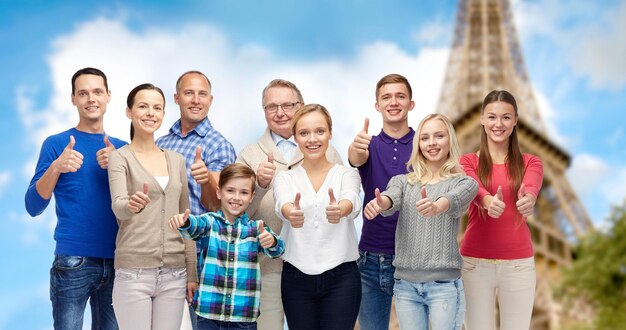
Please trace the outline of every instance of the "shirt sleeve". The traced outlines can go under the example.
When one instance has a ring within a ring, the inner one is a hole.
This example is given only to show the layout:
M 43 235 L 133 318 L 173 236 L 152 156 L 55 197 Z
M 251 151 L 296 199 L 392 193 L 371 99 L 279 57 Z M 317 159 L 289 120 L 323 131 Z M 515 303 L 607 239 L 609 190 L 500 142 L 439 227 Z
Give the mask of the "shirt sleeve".
M 210 214 L 206 213 L 198 216 L 193 215 L 189 215 L 188 220 L 190 224 L 186 227 L 181 227 L 177 230 L 185 237 L 195 240 L 206 236 L 210 236 L 211 227 L 214 220 Z
M 450 207 L 447 213 L 451 215 L 452 217 L 457 218 L 463 215 L 478 192 L 478 183 L 472 178 L 468 176 L 464 176 L 453 180 L 455 180 L 454 186 L 447 192 L 441 196 L 448 199 Z
M 472 178 L 477 182 L 478 186 L 478 191 L 474 201 L 477 205 L 482 206 L 482 201 L 485 196 L 491 195 L 489 191 L 484 187 L 482 183 L 478 177 L 478 169 L 477 167 L 478 163 L 477 158 L 474 154 L 466 154 L 461 157 L 460 163 L 464 170 L 467 175 Z M 472 160 L 473 157 L 476 157 L 475 161 Z
M 402 202 L 403 197 L 404 187 L 406 183 L 406 175 L 397 175 L 392 177 L 389 182 L 385 191 L 381 193 L 381 196 L 386 196 L 391 199 L 392 206 L 388 209 L 380 213 L 384 216 L 389 216 L 400 210 Z
M 287 173 L 281 171 L 275 176 L 273 184 L 273 190 L 275 201 L 275 212 L 278 217 L 284 221 L 288 221 L 282 214 L 281 210 L 283 205 L 290 202 L 293 202 L 295 198 L 295 194 L 292 194 L 290 187 L 289 179 Z
M 36 167 L 35 173 L 30 183 L 25 195 L 25 207 L 28 213 L 33 217 L 41 214 L 47 207 L 49 205 L 50 199 L 45 199 L 36 191 L 36 185 L 39 180 L 48 169 L 52 163 L 55 161 L 59 154 L 53 148 L 52 144 L 48 137 L 42 145 Z
M 127 184 L 127 176 L 129 171 L 127 163 L 119 150 L 115 150 L 110 154 L 109 159 L 108 171 L 110 191 L 112 204 L 112 209 L 118 220 L 127 220 L 133 217 L 134 214 L 128 209 L 129 195 Z
M 209 171 L 214 172 L 219 172 L 226 166 L 235 162 L 236 158 L 235 150 L 231 143 L 225 140 L 214 149 L 204 158 L 207 167 Z
M 338 201 L 345 200 L 349 200 L 352 204 L 352 211 L 345 217 L 350 220 L 357 218 L 361 210 L 362 201 L 359 195 L 360 191 L 361 182 L 360 177 L 356 169 L 352 168 L 344 167 L 346 171 L 342 174 L 341 183 L 341 191 L 339 195 Z
M 525 172 L 522 181 L 524 184 L 526 192 L 531 194 L 537 198 L 543 182 L 543 167 L 541 159 L 539 157 L 532 155 L 524 155 L 527 156 L 527 161 L 525 165 Z

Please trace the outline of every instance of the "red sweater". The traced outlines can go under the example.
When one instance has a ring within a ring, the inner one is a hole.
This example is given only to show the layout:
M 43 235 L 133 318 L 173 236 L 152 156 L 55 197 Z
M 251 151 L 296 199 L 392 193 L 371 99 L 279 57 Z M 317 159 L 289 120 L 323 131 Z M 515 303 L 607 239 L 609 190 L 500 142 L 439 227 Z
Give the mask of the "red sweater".
M 478 178 L 478 165 L 479 157 L 474 153 L 462 155 L 460 162 L 466 173 L 477 181 L 479 185 L 478 194 L 469 208 L 469 221 L 460 249 L 461 255 L 471 257 L 491 259 L 507 259 L 505 260 L 528 258 L 534 255 L 532 246 L 530 230 L 516 208 L 517 193 L 511 193 L 508 181 L 508 171 L 505 164 L 494 164 L 492 170 L 491 187 L 485 187 Z M 522 181 L 525 186 L 525 191 L 537 197 L 543 181 L 543 169 L 541 161 L 538 157 L 528 154 L 522 154 L 525 168 Z M 481 213 L 482 200 L 487 195 L 495 195 L 498 186 L 502 186 L 503 200 L 506 206 L 502 215 L 497 219 L 489 217 L 486 211 Z

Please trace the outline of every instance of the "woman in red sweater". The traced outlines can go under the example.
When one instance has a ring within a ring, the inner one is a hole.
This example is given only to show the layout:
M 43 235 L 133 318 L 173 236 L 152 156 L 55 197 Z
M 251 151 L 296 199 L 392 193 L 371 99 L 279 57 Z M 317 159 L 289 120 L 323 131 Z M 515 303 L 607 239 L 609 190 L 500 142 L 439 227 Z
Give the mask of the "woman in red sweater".
M 543 167 L 540 159 L 533 155 L 520 153 L 517 135 L 518 111 L 515 99 L 509 92 L 494 90 L 487 95 L 482 103 L 481 124 L 484 128 L 481 132 L 481 143 L 479 152 L 464 155 L 460 160 L 465 172 L 479 183 L 479 191 L 469 210 L 469 221 L 460 249 L 464 261 L 462 276 L 465 286 L 467 305 L 465 324 L 467 330 L 496 329 L 494 313 L 497 295 L 500 312 L 500 329 L 529 329 L 533 306 L 536 280 L 534 257 L 530 232 L 525 219 L 533 214 L 534 206 L 543 181 Z

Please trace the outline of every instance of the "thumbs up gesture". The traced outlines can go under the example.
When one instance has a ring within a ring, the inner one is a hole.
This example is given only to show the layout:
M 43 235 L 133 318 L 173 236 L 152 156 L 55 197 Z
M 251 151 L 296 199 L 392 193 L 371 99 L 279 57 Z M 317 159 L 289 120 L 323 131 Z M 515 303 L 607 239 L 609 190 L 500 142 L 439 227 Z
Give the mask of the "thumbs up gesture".
M 275 239 L 273 235 L 268 232 L 265 228 L 263 219 L 258 221 L 259 230 L 259 234 L 258 239 L 260 243 L 261 246 L 265 249 L 273 247 L 275 244 Z
M 329 187 L 328 193 L 330 198 L 329 205 L 326 206 L 326 215 L 328 222 L 333 224 L 337 224 L 340 222 L 341 216 L 341 210 L 339 205 L 335 198 L 333 189 Z
M 365 118 L 364 125 L 361 131 L 358 132 L 354 140 L 350 146 L 350 149 L 353 149 L 356 153 L 360 154 L 369 155 L 368 147 L 369 147 L 372 137 L 372 136 L 368 134 L 369 120 L 368 118 Z
M 416 202 L 416 209 L 418 213 L 425 217 L 436 216 L 439 212 L 437 205 L 429 198 L 427 196 L 426 187 L 422 186 L 420 193 L 420 198 Z
M 304 223 L 304 214 L 300 207 L 300 203 L 301 193 L 296 193 L 294 201 L 286 211 L 285 217 L 290 221 L 292 228 L 302 228 Z
M 496 194 L 492 199 L 487 209 L 488 213 L 489 216 L 493 218 L 499 218 L 502 214 L 504 210 L 506 205 L 503 201 L 502 190 L 501 186 L 498 186 L 498 188 Z
M 185 226 L 185 225 L 188 220 L 189 215 L 191 211 L 187 208 L 183 214 L 177 214 L 171 217 L 169 221 L 169 225 L 171 229 L 176 229 Z
M 370 201 L 366 206 L 364 209 L 364 214 L 366 218 L 366 219 L 371 220 L 378 216 L 381 211 L 384 207 L 384 201 L 378 188 L 376 188 L 375 191 L 375 198 Z
M 521 215 L 526 218 L 533 215 L 534 211 L 534 205 L 536 201 L 533 195 L 525 193 L 525 185 L 522 183 L 518 191 L 518 199 L 516 203 L 516 206 Z
M 274 176 L 276 171 L 276 167 L 273 162 L 273 154 L 269 151 L 267 160 L 260 163 L 257 169 L 257 177 L 258 185 L 263 188 L 267 188 L 270 184 Z
M 149 186 L 148 183 L 143 183 L 143 191 L 138 191 L 131 195 L 129 199 L 128 206 L 129 211 L 136 214 L 142 211 L 145 207 L 150 201 L 148 194 L 149 190 Z
M 70 136 L 70 140 L 68 144 L 64 149 L 57 159 L 53 162 L 52 166 L 60 173 L 75 172 L 79 170 L 82 165 L 83 161 L 83 155 L 79 152 L 73 149 L 75 144 L 75 140 L 73 136 Z
M 96 154 L 96 158 L 98 163 L 102 169 L 107 169 L 108 167 L 108 162 L 110 153 L 116 149 L 114 145 L 109 141 L 108 135 L 104 135 L 104 141 L 105 147 L 99 150 Z
M 202 149 L 199 145 L 196 149 L 194 162 L 190 165 L 191 174 L 195 181 L 199 184 L 205 184 L 209 182 L 209 177 L 210 173 L 205 163 L 202 158 Z

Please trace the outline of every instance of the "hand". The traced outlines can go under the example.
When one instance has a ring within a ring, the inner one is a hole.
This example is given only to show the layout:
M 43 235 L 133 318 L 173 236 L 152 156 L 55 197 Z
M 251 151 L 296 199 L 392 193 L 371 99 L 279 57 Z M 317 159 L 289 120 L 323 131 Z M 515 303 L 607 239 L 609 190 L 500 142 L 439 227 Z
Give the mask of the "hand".
M 209 182 L 209 176 L 210 174 L 208 169 L 201 156 L 202 153 L 202 149 L 199 145 L 196 149 L 195 160 L 190 166 L 191 174 L 194 179 L 197 183 L 201 185 L 205 184 Z
M 77 172 L 82 165 L 83 161 L 83 156 L 80 152 L 73 150 L 75 144 L 75 140 L 73 136 L 70 136 L 70 141 L 61 154 L 53 163 L 52 166 L 60 173 Z
M 518 194 L 518 199 L 516 203 L 516 206 L 521 215 L 526 218 L 533 215 L 534 211 L 534 206 L 536 199 L 530 194 L 526 194 L 524 184 L 522 183 L 519 189 Z
M 183 227 L 188 220 L 189 215 L 191 211 L 187 208 L 183 214 L 177 214 L 170 218 L 169 223 L 170 228 L 175 230 L 178 228 Z
M 186 299 L 188 303 L 191 303 L 193 299 L 193 297 L 198 288 L 198 283 L 196 282 L 188 282 L 187 285 L 187 294 Z
M 142 211 L 145 207 L 150 201 L 148 194 L 149 188 L 148 183 L 143 183 L 143 191 L 138 191 L 134 194 L 130 196 L 128 204 L 128 208 L 131 212 L 136 214 Z
M 274 176 L 276 171 L 276 167 L 273 163 L 273 154 L 269 151 L 267 161 L 261 162 L 257 169 L 257 177 L 258 185 L 263 188 L 267 188 L 270 184 Z
M 292 228 L 302 228 L 304 223 L 304 214 L 300 207 L 300 203 L 301 193 L 297 192 L 292 207 L 288 210 L 286 218 L 288 219 L 291 224 Z
M 104 135 L 104 141 L 105 147 L 99 150 L 96 154 L 97 161 L 101 168 L 103 169 L 107 169 L 108 167 L 108 162 L 110 153 L 116 149 L 114 145 L 109 141 L 108 135 Z
M 426 188 L 423 186 L 420 193 L 421 197 L 416 203 L 416 209 L 421 216 L 428 217 L 435 216 L 440 212 L 436 204 L 429 198 L 427 196 Z
M 340 222 L 341 216 L 341 211 L 340 207 L 335 198 L 333 189 L 329 188 L 328 192 L 330 199 L 329 204 L 326 208 L 326 215 L 328 222 L 333 224 L 337 224 Z
M 375 198 L 370 201 L 366 206 L 363 212 L 366 218 L 366 219 L 371 220 L 378 216 L 383 206 L 383 201 L 382 197 L 378 188 L 376 188 L 375 191 Z
M 364 127 L 356 136 L 350 147 L 358 153 L 361 154 L 368 154 L 368 148 L 371 142 L 372 136 L 368 134 L 369 119 L 365 117 Z
M 261 246 L 265 249 L 273 247 L 275 244 L 275 237 L 267 231 L 266 230 L 264 226 L 264 222 L 263 220 L 259 220 L 259 227 L 260 229 L 258 239 L 260 243 Z
M 487 209 L 488 211 L 488 215 L 493 218 L 499 218 L 502 214 L 504 210 L 506 205 L 503 201 L 502 190 L 501 186 L 498 186 L 497 192 L 496 194 L 491 201 Z

